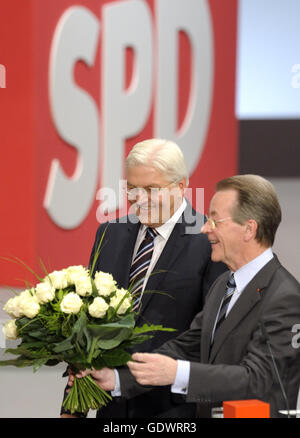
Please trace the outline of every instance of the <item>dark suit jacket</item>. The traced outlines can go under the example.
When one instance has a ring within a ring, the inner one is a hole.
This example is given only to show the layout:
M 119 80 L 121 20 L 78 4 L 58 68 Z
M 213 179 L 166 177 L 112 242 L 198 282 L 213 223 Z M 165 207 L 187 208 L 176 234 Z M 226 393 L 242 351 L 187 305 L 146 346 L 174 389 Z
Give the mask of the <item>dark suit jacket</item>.
M 153 271 L 146 286 L 146 290 L 155 290 L 165 292 L 170 296 L 155 293 L 143 295 L 142 306 L 136 325 L 141 325 L 145 323 L 158 324 L 177 329 L 177 332 L 156 332 L 153 338 L 135 348 L 139 351 L 151 351 L 189 328 L 190 324 L 194 317 L 202 308 L 204 298 L 214 280 L 227 269 L 223 264 L 212 263 L 210 259 L 211 247 L 206 236 L 199 232 L 204 218 L 197 214 L 188 203 L 181 220 L 175 226 Z M 93 250 L 91 256 L 91 261 L 105 228 L 105 236 L 102 243 L 100 255 L 95 266 L 95 271 L 101 270 L 112 274 L 120 287 L 128 288 L 129 282 L 129 273 L 135 244 L 140 224 L 136 217 L 123 218 L 114 223 L 102 224 L 98 229 Z M 169 388 L 157 388 L 145 396 L 143 395 L 127 402 L 124 398 L 116 399 L 107 406 L 99 411 L 99 417 L 150 417 L 161 416 L 170 417 L 174 416 L 189 417 L 195 414 L 195 405 L 185 403 L 181 398 L 171 394 Z M 193 234 L 189 232 L 197 230 L 191 226 L 197 217 L 198 233 Z
M 265 340 L 261 330 L 260 321 L 263 321 L 267 331 L 291 409 L 295 409 L 300 380 L 300 350 L 292 347 L 293 325 L 299 323 L 300 313 L 300 285 L 279 262 L 276 255 L 253 279 L 244 290 L 216 334 L 212 348 L 210 348 L 210 340 L 218 309 L 224 293 L 228 274 L 224 274 L 217 279 L 209 293 L 203 311 L 196 316 L 189 330 L 174 340 L 169 342 L 159 349 L 159 353 L 191 361 L 191 367 L 188 391 L 186 398 L 187 402 L 197 402 L 199 416 L 210 416 L 211 406 L 221 405 L 223 400 L 260 399 L 271 404 L 271 416 L 276 417 L 279 409 L 287 409 L 285 404 Z M 129 380 L 123 379 L 123 394 L 129 397 L 134 395 L 134 384 L 130 389 Z

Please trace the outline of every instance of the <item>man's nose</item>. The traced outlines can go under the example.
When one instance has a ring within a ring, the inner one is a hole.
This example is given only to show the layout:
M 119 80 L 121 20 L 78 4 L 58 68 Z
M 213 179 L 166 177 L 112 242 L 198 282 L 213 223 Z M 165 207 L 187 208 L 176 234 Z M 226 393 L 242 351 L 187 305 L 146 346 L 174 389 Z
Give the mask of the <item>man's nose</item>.
M 147 202 L 149 197 L 149 195 L 147 191 L 148 190 L 142 189 L 144 188 L 139 188 L 136 195 L 136 200 L 140 202 L 142 201 Z
M 212 228 L 209 220 L 207 220 L 203 226 L 202 225 L 201 232 L 204 234 L 208 234 L 208 232 L 210 232 Z
M 205 234 L 207 233 L 206 228 L 206 223 L 202 226 L 201 231 L 204 235 Z

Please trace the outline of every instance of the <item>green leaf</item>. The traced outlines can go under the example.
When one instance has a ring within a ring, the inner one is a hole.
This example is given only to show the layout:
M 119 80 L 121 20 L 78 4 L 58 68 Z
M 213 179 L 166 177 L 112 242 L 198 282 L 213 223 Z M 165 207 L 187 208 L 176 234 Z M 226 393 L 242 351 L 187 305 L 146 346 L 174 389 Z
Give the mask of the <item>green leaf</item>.
M 85 313 L 83 312 L 81 312 L 80 316 L 76 323 L 75 323 L 73 328 L 72 331 L 72 335 L 75 336 L 77 341 L 82 345 L 84 333 L 84 329 L 86 328 L 87 321 L 87 317 Z
M 62 300 L 64 296 L 64 290 L 62 289 L 58 289 L 60 290 L 57 290 L 56 294 L 58 301 L 62 301 Z M 60 304 L 59 306 L 59 311 L 60 309 Z
M 144 342 L 149 339 L 153 338 L 155 336 L 153 335 L 132 335 L 130 339 L 127 341 L 126 341 L 121 345 L 127 348 L 131 347 L 137 344 L 140 344 Z
M 45 342 L 36 340 L 31 340 L 33 341 L 23 341 L 21 345 L 23 347 L 21 348 L 29 349 L 33 348 L 34 349 L 42 348 L 45 344 Z
M 36 338 L 40 340 L 42 339 L 46 339 L 49 334 L 47 329 L 46 328 L 42 328 L 37 330 L 31 331 L 30 332 L 30 336 L 34 338 Z
M 41 367 L 46 364 L 49 359 L 49 355 L 47 359 L 47 356 L 46 358 L 42 358 L 36 359 L 33 363 L 33 372 L 35 372 Z
M 100 359 L 105 363 L 101 367 L 105 366 L 111 368 L 124 365 L 130 360 L 131 360 L 131 354 L 126 351 L 122 348 L 116 348 L 116 349 L 103 352 Z M 93 362 L 93 364 L 94 368 L 98 369 L 97 366 L 97 361 Z
M 107 311 L 107 319 L 108 321 L 112 320 L 116 313 L 114 308 L 110 306 L 109 307 Z
M 33 365 L 34 361 L 23 357 L 18 357 L 20 358 L 15 359 L 0 361 L 0 366 L 15 366 L 21 368 L 21 367 L 25 367 Z
M 95 298 L 99 296 L 99 294 L 94 281 L 94 278 L 91 277 L 92 291 L 92 297 Z
M 16 324 L 19 332 L 22 332 L 22 336 L 26 333 L 30 332 L 31 330 L 35 330 L 41 327 L 41 323 L 39 319 L 40 318 L 36 318 L 30 319 L 24 316 L 24 317 L 19 318 L 16 320 Z
M 162 325 L 151 325 L 145 324 L 141 327 L 135 327 L 134 330 L 134 334 L 138 334 L 150 332 L 157 331 L 166 331 L 171 332 L 176 331 L 176 329 L 163 327 Z
M 70 337 L 62 341 L 63 342 L 56 343 L 54 347 L 52 348 L 53 352 L 58 353 L 60 353 L 71 349 L 74 348 L 74 343 L 73 345 L 72 340 L 73 336 L 70 336 Z
M 85 312 L 81 312 L 80 316 L 74 325 L 70 336 L 62 341 L 58 343 L 57 342 L 53 348 L 53 352 L 60 353 L 71 349 L 75 347 L 74 346 L 75 342 L 82 343 L 84 334 L 83 332 L 85 328 L 87 319 Z
M 86 327 L 83 330 L 84 336 L 85 334 L 86 342 L 87 342 L 86 345 L 86 350 L 89 351 L 91 347 L 92 339 L 89 332 Z
M 131 336 L 134 326 L 134 314 L 130 314 L 116 322 L 112 323 L 97 325 L 87 325 L 87 330 L 91 337 L 95 337 L 98 339 L 97 346 L 98 348 L 107 349 L 111 349 L 116 347 L 123 341 Z
M 24 262 L 19 258 L 17 257 L 10 258 L 8 257 L 1 257 L 1 259 L 12 262 L 13 263 L 18 264 L 23 266 L 36 277 L 39 282 L 41 282 L 43 279 L 36 273 Z
M 69 318 L 65 318 L 61 324 L 61 328 L 60 328 L 62 336 L 66 337 L 67 339 L 70 335 L 71 336 L 72 331 L 72 327 L 70 323 Z
M 59 313 L 60 311 L 61 313 L 60 303 L 51 303 L 51 307 L 54 308 L 52 309 Z
M 22 351 L 25 350 L 19 347 L 15 348 L 10 348 L 5 350 L 5 353 L 13 354 L 14 355 L 18 355 L 22 354 Z
M 123 330 L 122 333 L 120 333 L 116 336 L 111 339 L 101 340 L 98 341 L 97 346 L 99 348 L 106 350 L 110 350 L 116 347 L 121 344 L 121 342 L 129 336 L 130 336 L 130 332 L 126 330 L 127 331 Z
M 98 246 L 95 251 L 93 261 L 91 266 L 89 266 L 90 270 L 90 276 L 92 277 L 94 273 L 94 271 L 95 265 L 99 257 L 100 251 L 101 250 L 102 242 L 106 233 L 107 228 L 108 226 L 108 224 L 107 224 L 102 235 L 100 240 Z
M 111 329 L 121 330 L 125 328 L 133 330 L 134 328 L 135 323 L 134 318 L 134 314 L 131 313 L 122 318 L 117 321 L 105 324 L 91 324 L 87 325 L 87 329 L 94 335 L 106 339 L 106 332 L 109 333 Z
M 41 348 L 37 350 L 27 349 L 22 346 L 17 347 L 19 348 L 12 349 L 8 349 L 4 352 L 6 353 L 10 353 L 10 354 L 23 356 L 29 359 L 41 358 L 45 357 L 49 357 L 49 350 L 48 352 L 44 345 L 42 348 Z

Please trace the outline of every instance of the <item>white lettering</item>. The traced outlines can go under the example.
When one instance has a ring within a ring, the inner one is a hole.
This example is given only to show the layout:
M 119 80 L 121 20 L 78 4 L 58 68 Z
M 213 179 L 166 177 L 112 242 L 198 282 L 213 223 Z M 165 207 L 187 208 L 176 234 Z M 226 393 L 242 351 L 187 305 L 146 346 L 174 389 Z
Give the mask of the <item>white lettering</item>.
M 99 24 L 97 18 L 85 7 L 70 7 L 62 16 L 57 26 L 51 47 L 50 64 L 50 103 L 54 122 L 59 135 L 70 145 L 78 151 L 78 156 L 75 171 L 71 178 L 67 177 L 58 159 L 52 161 L 44 205 L 53 221 L 62 228 L 71 229 L 79 226 L 88 214 L 94 200 L 98 180 L 99 154 L 99 124 L 97 107 L 92 97 L 76 85 L 73 78 L 73 71 L 75 63 L 80 59 L 92 67 L 95 57 L 99 34 Z
M 152 95 L 153 61 L 151 15 L 147 4 L 138 0 L 127 0 L 129 1 L 109 4 L 103 6 L 104 33 L 103 38 L 103 55 L 102 92 L 103 100 L 102 104 L 103 114 L 103 170 L 101 186 L 110 187 L 116 191 L 119 183 L 119 179 L 123 179 L 124 153 L 125 140 L 138 134 L 144 126 L 149 115 Z M 134 51 L 134 65 L 132 81 L 128 89 L 124 88 L 125 68 L 125 50 L 130 47 Z M 111 211 L 116 206 L 112 205 L 108 207 Z
M 184 152 L 190 175 L 199 161 L 206 138 L 209 121 L 212 98 L 213 76 L 213 44 L 212 21 L 210 15 L 210 10 L 207 0 L 189 0 L 188 7 L 186 0 L 156 0 L 158 27 L 158 77 L 155 122 L 155 136 L 172 140 L 179 144 Z M 179 131 L 177 127 L 178 103 L 177 96 L 180 85 L 178 81 L 178 35 L 179 31 L 184 31 L 189 38 L 192 49 L 192 63 L 191 88 L 188 107 L 184 121 Z
M 71 7 L 64 12 L 55 30 L 51 49 L 49 71 L 49 97 L 52 116 L 57 132 L 66 143 L 77 151 L 76 165 L 72 176 L 66 175 L 62 164 L 56 156 L 52 161 L 44 201 L 44 205 L 51 219 L 61 228 L 72 229 L 80 225 L 88 214 L 93 204 L 98 183 L 104 189 L 96 194 L 102 204 L 96 212 L 99 223 L 109 219 L 110 213 L 126 212 L 127 204 L 125 190 L 117 197 L 119 182 L 124 176 L 124 148 L 126 140 L 138 135 L 145 126 L 149 118 L 153 98 L 154 102 L 154 122 L 153 137 L 167 138 L 178 143 L 184 152 L 190 175 L 198 163 L 205 143 L 211 107 L 213 78 L 213 36 L 209 5 L 207 0 L 189 0 L 189 4 L 184 0 L 155 0 L 157 26 L 152 26 L 152 16 L 148 3 L 140 0 L 128 0 L 103 4 L 102 14 L 103 20 L 101 62 L 101 112 L 102 130 L 100 135 L 100 122 L 97 105 L 93 98 L 75 83 L 73 73 L 76 62 L 80 60 L 90 66 L 94 66 L 100 31 L 99 19 L 88 9 L 80 6 Z M 178 96 L 180 92 L 178 81 L 178 36 L 181 31 L 187 35 L 191 48 L 191 83 L 187 108 L 182 125 L 178 128 Z M 125 88 L 127 48 L 133 52 L 133 72 L 129 86 Z M 154 72 L 153 52 L 157 52 L 156 72 Z M 100 143 L 102 147 L 101 156 L 101 173 L 99 171 Z M 155 91 L 153 84 L 157 77 Z M 155 48 L 152 41 L 156 41 Z
M 292 347 L 296 349 L 300 348 L 300 324 L 295 324 L 292 328 L 292 332 L 295 333 L 297 333 L 293 336 L 292 341 Z
M 4 65 L 0 64 L 0 88 L 6 88 L 6 69 Z

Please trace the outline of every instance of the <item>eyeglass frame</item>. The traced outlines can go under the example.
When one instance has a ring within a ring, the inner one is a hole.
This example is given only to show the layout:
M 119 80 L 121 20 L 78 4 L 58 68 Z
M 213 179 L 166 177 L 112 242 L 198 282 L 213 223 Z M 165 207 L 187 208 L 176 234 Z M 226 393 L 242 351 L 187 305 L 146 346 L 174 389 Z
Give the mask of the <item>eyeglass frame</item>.
M 227 217 L 219 219 L 216 220 L 211 217 L 207 215 L 205 215 L 205 217 L 207 221 L 212 229 L 213 231 L 216 227 L 216 224 L 219 223 L 221 223 L 227 220 L 232 219 L 232 217 Z
M 143 192 L 144 190 L 147 194 L 147 196 L 151 195 L 154 191 L 155 194 L 159 194 L 159 192 L 173 184 L 176 184 L 180 181 L 173 181 L 168 184 L 168 185 L 161 187 L 133 187 L 130 189 L 126 188 L 125 191 L 126 194 L 129 199 L 130 194 L 132 193 L 132 194 L 135 198 L 139 191 Z M 136 190 L 136 194 L 135 194 L 131 192 L 135 190 Z

